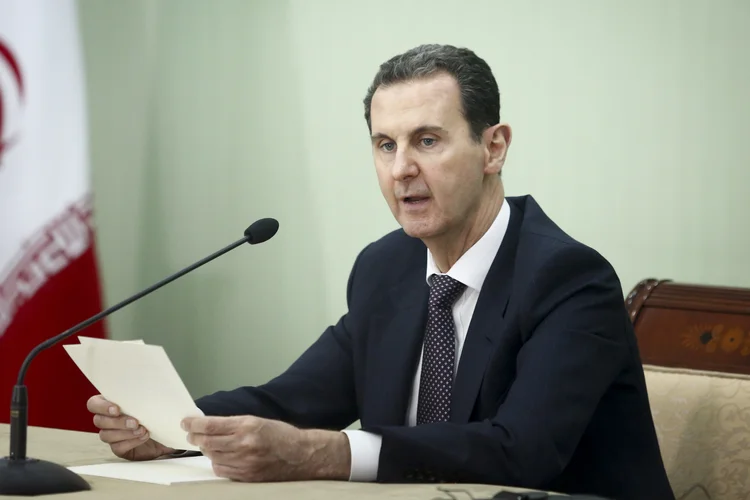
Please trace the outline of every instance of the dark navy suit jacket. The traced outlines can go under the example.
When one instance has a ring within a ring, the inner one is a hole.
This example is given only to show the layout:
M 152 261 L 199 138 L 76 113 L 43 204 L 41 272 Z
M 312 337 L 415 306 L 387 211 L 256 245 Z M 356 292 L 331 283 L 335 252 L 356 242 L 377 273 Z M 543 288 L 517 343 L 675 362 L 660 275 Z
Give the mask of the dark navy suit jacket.
M 196 404 L 208 415 L 250 414 L 285 421 L 303 428 L 343 429 L 359 418 L 363 429 L 383 436 L 377 479 L 383 482 L 444 482 L 485 483 L 607 496 L 619 500 L 670 500 L 674 498 L 664 469 L 650 411 L 644 375 L 632 326 L 624 307 L 621 285 L 611 265 L 598 253 L 568 236 L 545 215 L 532 196 L 508 197 L 512 213 L 506 235 L 486 277 L 467 334 L 454 385 L 450 422 L 407 427 L 407 407 L 425 328 L 428 293 L 425 244 L 398 229 L 366 247 L 356 259 L 347 285 L 348 312 L 281 375 L 261 386 L 222 391 L 199 399 Z

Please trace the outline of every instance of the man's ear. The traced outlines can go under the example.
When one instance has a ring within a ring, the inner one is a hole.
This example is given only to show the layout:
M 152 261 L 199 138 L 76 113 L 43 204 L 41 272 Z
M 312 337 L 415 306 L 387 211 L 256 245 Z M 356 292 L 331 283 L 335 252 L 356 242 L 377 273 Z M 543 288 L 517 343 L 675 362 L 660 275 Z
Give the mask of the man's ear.
M 499 174 L 503 167 L 512 138 L 512 129 L 508 124 L 500 123 L 488 128 L 484 131 L 484 143 L 486 144 L 485 155 L 485 174 Z

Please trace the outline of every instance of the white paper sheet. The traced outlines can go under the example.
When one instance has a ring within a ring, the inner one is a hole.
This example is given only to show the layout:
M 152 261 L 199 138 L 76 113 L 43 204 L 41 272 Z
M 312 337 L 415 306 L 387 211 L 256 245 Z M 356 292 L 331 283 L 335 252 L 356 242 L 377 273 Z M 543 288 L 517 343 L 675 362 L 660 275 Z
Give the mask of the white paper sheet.
M 102 339 L 97 338 L 93 338 L 81 336 L 78 336 L 79 343 L 85 345 L 91 345 Z M 133 340 L 128 340 L 120 341 L 118 342 L 125 343 L 144 344 L 145 342 L 141 339 L 137 339 Z
M 83 466 L 67 467 L 72 471 L 78 474 L 167 485 L 178 483 L 204 481 L 223 481 L 228 479 L 217 477 L 213 472 L 210 460 L 204 456 L 199 456 L 138 462 L 118 462 Z
M 181 429 L 180 422 L 186 416 L 203 416 L 203 412 L 198 408 L 162 347 L 135 341 L 123 342 L 97 338 L 79 337 L 80 344 L 64 345 L 65 350 L 88 379 L 105 398 L 119 406 L 122 412 L 136 418 L 149 432 L 151 438 L 169 447 L 186 450 L 199 450 L 187 441 L 187 433 Z
M 80 336 L 78 337 L 80 344 L 89 345 L 101 339 Z M 144 344 L 145 342 L 141 339 L 137 339 L 133 340 L 128 340 L 120 341 L 118 342 L 125 343 Z

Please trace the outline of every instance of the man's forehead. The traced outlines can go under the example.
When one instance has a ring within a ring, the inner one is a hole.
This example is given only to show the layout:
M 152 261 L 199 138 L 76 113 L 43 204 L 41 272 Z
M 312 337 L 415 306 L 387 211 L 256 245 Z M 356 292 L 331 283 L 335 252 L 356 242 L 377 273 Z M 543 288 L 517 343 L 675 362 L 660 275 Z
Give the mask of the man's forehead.
M 374 94 L 371 104 L 371 121 L 374 134 L 385 134 L 392 133 L 395 128 L 400 132 L 417 129 L 426 125 L 443 126 L 461 116 L 460 107 L 460 93 L 458 85 L 453 78 L 447 75 L 441 75 L 433 77 L 394 84 L 378 88 Z

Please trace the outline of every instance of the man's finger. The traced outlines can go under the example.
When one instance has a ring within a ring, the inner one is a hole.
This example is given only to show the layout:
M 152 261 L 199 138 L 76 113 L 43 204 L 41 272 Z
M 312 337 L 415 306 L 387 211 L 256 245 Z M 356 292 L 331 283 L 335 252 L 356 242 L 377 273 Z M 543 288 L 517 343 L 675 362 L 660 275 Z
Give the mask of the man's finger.
M 144 427 L 140 427 L 135 430 L 103 430 L 98 433 L 101 441 L 112 444 L 113 443 L 136 440 L 139 444 L 148 439 L 148 433 Z
M 181 424 L 184 431 L 196 434 L 223 435 L 228 435 L 233 433 L 239 427 L 243 420 L 249 417 L 216 417 L 210 416 L 208 417 L 186 417 Z
M 213 472 L 216 476 L 233 480 L 238 481 L 244 480 L 242 470 L 237 468 L 221 464 L 212 463 Z
M 94 425 L 101 429 L 125 429 L 136 430 L 139 426 L 139 422 L 134 418 L 126 416 L 112 417 L 100 414 L 94 414 L 93 421 Z
M 232 435 L 223 435 L 217 434 L 213 435 L 209 434 L 201 434 L 189 433 L 187 438 L 189 443 L 199 447 L 203 450 L 226 452 L 234 451 L 239 448 L 243 441 Z
M 109 444 L 113 453 L 118 456 L 122 456 L 124 455 L 133 449 L 143 444 L 148 438 L 148 434 L 147 433 L 139 438 L 124 440 L 112 443 Z
M 247 468 L 240 464 L 238 455 L 234 453 L 212 452 L 208 452 L 204 455 L 207 456 L 211 462 L 215 473 L 221 477 L 226 477 L 237 480 L 243 479 L 243 476 L 247 476 L 248 472 Z
M 202 454 L 210 459 L 212 463 L 236 467 L 239 467 L 240 454 L 236 451 L 230 451 L 232 452 L 210 449 L 202 450 Z
M 94 395 L 87 402 L 87 409 L 91 412 L 97 414 L 116 416 L 119 416 L 120 412 L 119 407 L 107 400 L 102 395 Z

